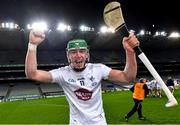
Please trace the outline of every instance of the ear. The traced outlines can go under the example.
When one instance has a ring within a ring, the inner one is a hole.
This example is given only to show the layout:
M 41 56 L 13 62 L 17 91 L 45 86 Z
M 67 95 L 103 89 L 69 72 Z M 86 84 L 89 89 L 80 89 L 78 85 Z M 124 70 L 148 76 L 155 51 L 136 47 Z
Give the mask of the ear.
M 90 60 L 90 56 L 89 51 L 88 49 L 86 57 L 86 61 L 89 62 Z
M 66 56 L 69 64 L 70 64 L 69 55 L 68 51 L 66 51 Z

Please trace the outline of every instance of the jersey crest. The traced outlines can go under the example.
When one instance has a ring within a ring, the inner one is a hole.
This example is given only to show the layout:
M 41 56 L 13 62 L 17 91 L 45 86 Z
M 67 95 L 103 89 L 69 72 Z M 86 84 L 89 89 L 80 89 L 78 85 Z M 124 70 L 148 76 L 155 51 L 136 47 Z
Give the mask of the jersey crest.
M 89 100 L 90 98 L 91 100 L 92 94 L 93 92 L 83 88 L 80 88 L 75 91 L 74 92 L 78 99 L 85 101 Z

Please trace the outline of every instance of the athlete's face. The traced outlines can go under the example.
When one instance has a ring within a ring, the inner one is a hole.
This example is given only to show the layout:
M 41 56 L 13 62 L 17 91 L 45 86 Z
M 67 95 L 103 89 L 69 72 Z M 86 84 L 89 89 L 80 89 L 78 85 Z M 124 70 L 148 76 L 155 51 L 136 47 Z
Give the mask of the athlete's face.
M 89 55 L 88 50 L 86 49 L 73 49 L 75 50 L 71 50 L 68 52 L 68 56 L 70 63 L 71 67 L 75 68 L 76 69 L 81 69 L 85 67 L 85 64 L 87 59 Z

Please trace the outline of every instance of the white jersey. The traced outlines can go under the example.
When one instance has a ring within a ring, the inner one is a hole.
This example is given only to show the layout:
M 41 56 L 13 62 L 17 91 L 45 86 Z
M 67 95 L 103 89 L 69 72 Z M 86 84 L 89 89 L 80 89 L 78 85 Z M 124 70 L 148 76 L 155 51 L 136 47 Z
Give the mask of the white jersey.
M 101 80 L 103 79 L 107 79 L 110 71 L 112 69 L 102 64 L 94 64 L 88 63 L 85 69 L 81 72 L 76 72 L 69 66 L 62 67 L 58 69 L 51 70 L 50 72 L 52 76 L 53 80 L 52 82 L 55 82 L 62 86 L 62 87 L 64 91 L 70 107 L 70 124 L 98 124 L 96 123 L 102 124 L 102 120 L 104 124 L 107 124 L 105 118 L 102 101 L 101 84 Z
M 161 89 L 161 87 L 157 81 L 155 80 L 154 80 L 150 81 L 150 82 L 152 89 Z

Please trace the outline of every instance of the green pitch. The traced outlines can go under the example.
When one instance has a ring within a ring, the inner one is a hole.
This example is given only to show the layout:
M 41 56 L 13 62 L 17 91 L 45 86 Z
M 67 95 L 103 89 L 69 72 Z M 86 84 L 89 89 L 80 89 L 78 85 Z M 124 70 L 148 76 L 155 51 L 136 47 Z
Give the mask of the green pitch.
M 25 101 L 5 102 L 1 102 L 0 105 L 0 124 L 36 124 L 68 124 L 69 122 L 69 109 L 68 104 L 64 96 L 63 97 L 59 97 L 46 99 L 30 100 Z M 150 97 L 146 98 L 142 104 L 143 104 L 143 115 L 145 115 L 147 119 L 146 121 L 139 121 L 137 117 L 137 113 L 132 117 L 129 120 L 128 124 L 166 124 L 164 123 L 173 124 L 180 124 L 180 105 L 170 108 L 165 108 L 165 103 L 167 102 L 167 98 L 164 96 L 161 98 L 156 98 Z M 131 109 L 133 105 L 132 94 L 130 91 L 124 91 L 120 92 L 103 93 L 104 107 L 106 117 L 108 124 L 127 124 L 124 120 L 124 115 Z M 180 104 L 180 90 L 176 90 L 174 95 Z

